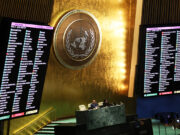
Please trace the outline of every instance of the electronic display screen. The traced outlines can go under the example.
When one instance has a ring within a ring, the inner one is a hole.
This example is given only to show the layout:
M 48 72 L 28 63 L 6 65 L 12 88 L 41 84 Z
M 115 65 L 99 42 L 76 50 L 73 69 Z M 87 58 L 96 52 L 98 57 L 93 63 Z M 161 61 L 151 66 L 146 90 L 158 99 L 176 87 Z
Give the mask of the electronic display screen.
M 38 23 L 29 23 L 24 21 L 11 19 L 7 18 L 0 18 L 0 30 L 1 34 L 0 41 L 0 97 L 0 120 L 2 120 L 24 116 L 38 113 L 40 105 L 41 98 L 44 82 L 49 55 L 52 38 L 53 32 L 53 27 L 46 25 L 42 25 Z
M 140 83 L 139 81 L 141 92 L 142 92 L 144 97 L 154 96 L 169 95 L 176 94 L 180 93 L 180 25 L 168 25 L 166 26 L 141 26 L 140 30 L 139 51 L 138 71 L 137 80 L 139 77 L 140 81 Z

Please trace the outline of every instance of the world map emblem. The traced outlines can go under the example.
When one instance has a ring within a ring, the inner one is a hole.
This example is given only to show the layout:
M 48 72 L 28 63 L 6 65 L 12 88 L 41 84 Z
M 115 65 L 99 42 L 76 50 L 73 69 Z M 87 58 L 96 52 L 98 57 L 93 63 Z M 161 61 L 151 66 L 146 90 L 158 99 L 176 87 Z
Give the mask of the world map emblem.
M 99 51 L 101 43 L 101 30 L 96 18 L 93 15 L 86 11 L 82 10 L 72 10 L 61 17 L 57 25 L 55 30 L 53 42 L 55 55 L 60 63 L 66 67 L 72 69 L 80 69 L 86 66 L 92 62 L 95 58 L 97 54 Z

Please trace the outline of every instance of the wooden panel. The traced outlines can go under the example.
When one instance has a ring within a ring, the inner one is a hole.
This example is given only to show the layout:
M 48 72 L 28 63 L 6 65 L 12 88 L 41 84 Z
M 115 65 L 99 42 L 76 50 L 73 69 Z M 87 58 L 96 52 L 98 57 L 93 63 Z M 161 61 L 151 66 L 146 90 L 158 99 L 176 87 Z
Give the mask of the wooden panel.
M 172 23 L 176 23 L 180 22 L 180 4 L 179 0 L 148 0 L 144 0 L 143 3 L 142 23 L 143 24 L 159 24 Z
M 44 23 L 46 23 L 50 22 L 52 10 L 54 2 L 53 0 L 35 0 L 37 1 L 31 0 L 1 0 L 0 3 L 0 16 L 6 17 L 10 17 L 13 18 L 26 20 L 31 21 L 36 21 Z

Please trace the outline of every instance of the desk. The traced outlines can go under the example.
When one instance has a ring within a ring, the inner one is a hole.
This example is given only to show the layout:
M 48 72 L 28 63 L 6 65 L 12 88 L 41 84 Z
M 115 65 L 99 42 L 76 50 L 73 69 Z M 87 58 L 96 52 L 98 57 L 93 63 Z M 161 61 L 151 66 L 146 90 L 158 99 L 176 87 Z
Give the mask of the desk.
M 119 105 L 113 106 L 99 108 L 99 109 L 94 110 L 80 111 L 76 111 L 76 116 L 77 124 L 81 125 L 84 124 L 86 125 L 87 130 L 93 130 L 91 129 L 101 128 L 103 127 L 115 125 L 124 123 L 126 122 L 125 109 L 125 105 L 123 104 Z

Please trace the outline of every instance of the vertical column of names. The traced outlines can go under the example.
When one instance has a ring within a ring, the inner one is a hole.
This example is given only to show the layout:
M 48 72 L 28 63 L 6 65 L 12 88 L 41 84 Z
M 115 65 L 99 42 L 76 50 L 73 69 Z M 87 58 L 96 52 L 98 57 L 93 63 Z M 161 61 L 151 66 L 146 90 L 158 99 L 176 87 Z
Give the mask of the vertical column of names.
M 154 32 L 150 30 L 150 31 L 147 32 L 146 37 L 146 47 L 145 51 L 146 49 L 145 56 L 145 71 L 144 76 L 145 74 L 144 79 L 144 93 L 154 93 L 151 91 L 153 86 L 154 89 L 157 89 L 158 87 L 158 80 L 157 82 L 154 78 L 158 75 L 158 71 L 154 70 L 154 66 L 155 68 L 157 64 L 156 58 L 158 57 L 157 50 L 158 50 L 161 48 L 155 44 L 155 39 L 156 39 L 158 35 Z
M 175 59 L 174 74 L 174 93 L 180 93 L 180 88 L 178 84 L 179 84 L 180 80 L 180 31 L 178 30 L 177 29 L 176 42 L 176 48 Z
M 26 110 L 30 110 L 31 108 L 31 110 L 36 108 L 37 109 L 35 104 L 34 103 L 35 99 L 35 95 L 38 91 L 37 92 L 39 83 L 38 74 L 38 73 L 40 69 L 40 65 L 42 68 L 42 66 L 46 66 L 47 63 L 43 61 L 42 57 L 44 53 L 44 50 L 47 46 L 46 40 L 47 42 L 46 36 L 44 31 L 40 31 L 39 34 L 37 46 L 37 50 L 36 51 L 33 69 L 33 73 L 31 78 L 31 82 L 29 91 L 27 103 Z M 34 110 L 33 113 L 36 113 L 37 111 L 38 110 Z
M 175 61 L 174 74 L 175 72 L 174 77 L 174 81 L 180 81 L 180 31 L 177 31 L 176 42 L 176 50 Z
M 173 76 L 171 76 L 171 71 L 172 73 L 171 69 L 174 69 L 174 60 L 175 48 L 172 42 L 171 41 L 172 36 L 173 38 L 173 33 L 175 36 L 176 32 L 177 31 L 164 31 L 162 32 L 161 47 L 161 51 L 160 64 L 160 68 L 159 85 L 159 91 L 162 92 L 168 91 L 172 91 L 172 88 L 171 90 L 169 89 L 168 88 L 169 85 L 172 84 L 173 78 Z M 167 94 L 171 94 L 173 93 L 169 93 Z M 161 93 L 160 94 L 161 96 Z
M 30 71 L 28 71 L 29 68 L 33 66 L 33 59 L 32 61 L 29 57 L 29 54 L 32 50 L 31 44 L 32 42 L 31 34 L 31 30 L 27 30 L 26 28 L 25 32 L 25 36 L 24 40 L 23 49 L 22 51 L 20 64 L 18 76 L 16 88 L 16 92 L 14 98 L 13 106 L 12 110 L 13 114 L 15 112 L 26 111 L 23 109 L 26 103 L 25 103 L 23 99 L 26 99 L 28 90 L 30 86 L 30 80 L 32 73 L 32 67 Z M 21 112 L 21 113 L 17 115 L 24 115 L 24 112 Z M 12 117 L 16 117 L 16 115 L 12 115 Z
M 22 43 L 20 42 L 18 42 L 18 34 L 21 33 L 22 30 L 21 29 L 17 29 L 16 26 L 12 25 L 11 26 L 11 27 L 8 44 L 5 61 L 4 69 L 2 79 L 1 86 L 0 91 L 1 89 L 0 102 L 0 114 L 8 114 L 12 111 L 10 110 L 6 110 L 8 109 L 7 106 L 11 106 L 12 104 L 11 100 L 13 99 L 15 91 L 16 85 L 16 75 L 17 77 L 16 69 L 18 65 L 17 62 L 18 58 L 19 60 L 18 55 L 15 54 L 17 49 L 21 49 L 22 45 Z M 14 62 L 15 60 L 16 62 L 16 63 Z

